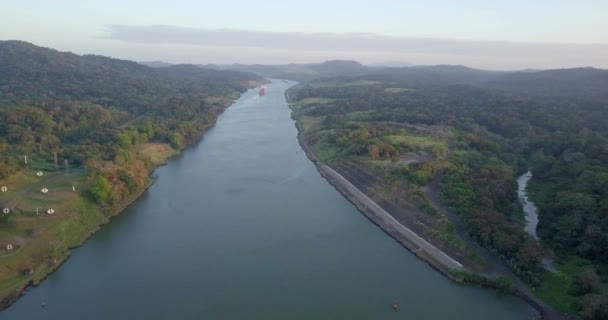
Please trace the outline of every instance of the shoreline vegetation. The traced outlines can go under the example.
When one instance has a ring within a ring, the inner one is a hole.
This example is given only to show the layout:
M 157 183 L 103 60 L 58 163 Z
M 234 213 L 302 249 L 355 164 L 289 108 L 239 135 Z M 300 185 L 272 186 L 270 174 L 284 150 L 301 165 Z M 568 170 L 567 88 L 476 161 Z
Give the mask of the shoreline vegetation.
M 346 183 L 337 178 L 331 173 L 332 169 L 321 161 L 311 148 L 303 141 L 302 134 L 302 130 L 296 119 L 295 125 L 298 130 L 298 142 L 308 157 L 314 164 L 321 176 L 327 181 L 350 202 L 368 219 L 391 237 L 402 245 L 419 259 L 451 280 L 460 284 L 476 286 L 495 290 L 502 293 L 516 296 L 521 298 L 540 313 L 544 320 L 554 320 L 566 319 L 550 307 L 538 299 L 528 290 L 514 285 L 507 277 L 499 276 L 495 278 L 491 278 L 482 274 L 470 270 L 448 267 L 433 255 L 423 250 L 413 242 L 410 235 L 399 230 L 389 223 L 375 211 L 369 207 L 361 197 L 348 190 Z
M 449 169 L 455 141 L 461 133 L 446 126 L 425 126 L 366 120 L 375 116 L 352 107 L 340 118 L 333 113 L 339 97 L 351 103 L 357 102 L 345 99 L 343 93 L 329 90 L 347 91 L 348 82 L 342 83 L 336 88 L 333 82 L 326 84 L 321 80 L 311 85 L 306 83 L 290 88 L 286 94 L 298 132 L 298 141 L 310 160 L 314 162 L 320 174 L 371 221 L 426 263 L 450 279 L 459 283 L 484 287 L 520 297 L 540 313 L 544 319 L 565 319 L 565 317 L 537 297 L 529 285 L 524 283 L 500 261 L 470 238 L 461 219 L 444 201 L 437 203 L 443 195 L 441 191 L 447 183 L 437 178 L 438 173 Z M 400 231 L 371 209 L 365 198 L 370 198 L 387 211 L 404 226 L 408 227 L 441 250 L 463 264 L 463 268 L 450 268 L 448 263 L 439 259 L 439 254 L 431 254 L 412 243 L 406 232 Z M 326 94 L 319 97 L 314 94 L 300 94 L 300 99 L 296 98 L 300 90 L 305 91 L 312 87 Z M 399 171 L 409 182 L 404 184 L 390 177 Z M 513 212 L 513 224 L 521 224 L 521 212 Z M 354 185 L 364 196 L 358 195 L 350 189 L 349 185 Z M 395 91 L 380 89 L 384 96 Z M 409 94 L 413 90 L 399 90 L 399 93 Z M 506 185 L 511 191 L 515 192 L 515 185 Z M 518 203 L 516 196 L 508 201 Z M 521 226 L 522 237 L 527 237 Z M 364 90 L 359 85 L 356 92 Z M 378 82 L 368 86 L 379 86 Z M 365 147 L 355 146 L 365 143 Z
M 267 82 L 265 78 L 246 72 L 212 70 L 193 65 L 179 65 L 155 69 L 130 61 L 91 55 L 78 55 L 40 47 L 22 41 L 0 41 L 0 185 L 8 187 L 0 192 L 0 206 L 11 212 L 0 214 L 0 309 L 6 308 L 20 297 L 28 286 L 38 284 L 61 265 L 70 256 L 70 250 L 81 245 L 104 224 L 121 212 L 143 193 L 152 184 L 152 172 L 169 158 L 198 142 L 206 131 L 214 125 L 219 115 L 247 90 Z
M 8 290 L 4 289 L 0 291 L 0 311 L 9 307 L 21 297 L 27 291 L 28 287 L 38 285 L 62 265 L 71 256 L 71 250 L 81 247 L 91 237 L 114 217 L 119 215 L 129 206 L 134 202 L 154 183 L 152 175 L 157 168 L 166 164 L 169 159 L 178 156 L 184 151 L 196 143 L 195 142 L 180 149 L 174 149 L 169 144 L 155 143 L 147 143 L 138 147 L 149 157 L 153 157 L 152 161 L 153 165 L 148 173 L 148 180 L 145 185 L 134 191 L 129 197 L 122 201 L 105 207 L 98 206 L 91 209 L 100 211 L 102 218 L 98 224 L 92 225 L 83 231 L 79 238 L 75 242 L 68 245 L 66 252 L 62 255 L 54 257 L 54 261 L 38 266 L 32 274 L 23 275 L 22 283 L 18 283 Z M 205 132 L 214 126 L 217 119 L 217 115 L 211 124 L 203 128 L 198 141 L 203 138 Z M 227 102 L 218 114 L 219 115 L 235 102 Z M 249 83 L 251 89 L 268 81 L 261 81 L 258 83 Z M 84 193 L 77 196 L 86 198 L 88 196 Z

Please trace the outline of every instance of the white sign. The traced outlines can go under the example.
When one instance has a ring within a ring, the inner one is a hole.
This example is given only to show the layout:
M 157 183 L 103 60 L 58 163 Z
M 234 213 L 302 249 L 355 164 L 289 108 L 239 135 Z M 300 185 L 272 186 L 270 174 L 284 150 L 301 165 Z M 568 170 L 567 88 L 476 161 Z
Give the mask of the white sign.
M 3 211 L 4 214 L 6 214 L 10 213 L 10 209 L 8 208 L 4 208 Z
M 40 176 L 38 177 L 43 176 L 43 172 L 42 171 L 38 171 L 40 172 L 37 172 L 37 176 Z
M 40 191 L 44 194 L 48 193 L 49 190 L 45 187 Z
M 13 249 L 13 245 L 12 244 L 8 244 L 6 247 L 6 249 L 10 251 L 11 250 Z
M 0 189 L 1 192 L 7 192 L 8 190 L 9 189 L 5 186 L 2 186 Z
M 54 214 L 55 210 L 51 208 L 47 210 L 47 213 L 50 215 Z

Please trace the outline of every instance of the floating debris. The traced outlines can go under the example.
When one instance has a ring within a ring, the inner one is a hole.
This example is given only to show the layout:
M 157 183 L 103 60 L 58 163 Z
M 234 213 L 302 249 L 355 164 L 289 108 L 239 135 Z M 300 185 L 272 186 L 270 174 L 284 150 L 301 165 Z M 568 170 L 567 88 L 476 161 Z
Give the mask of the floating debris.
M 396 310 L 399 308 L 399 304 L 395 302 L 395 303 L 392 304 L 392 308 Z

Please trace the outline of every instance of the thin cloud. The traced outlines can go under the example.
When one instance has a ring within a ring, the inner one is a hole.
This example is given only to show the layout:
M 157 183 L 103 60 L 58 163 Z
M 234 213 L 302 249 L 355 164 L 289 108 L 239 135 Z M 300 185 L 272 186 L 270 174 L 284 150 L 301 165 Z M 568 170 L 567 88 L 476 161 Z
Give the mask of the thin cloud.
M 372 52 L 376 55 L 384 53 L 388 56 L 418 57 L 427 55 L 446 58 L 452 61 L 440 61 L 436 63 L 457 63 L 461 61 L 473 61 L 477 58 L 487 61 L 494 61 L 496 68 L 501 68 L 500 61 L 519 61 L 532 67 L 544 67 L 548 65 L 571 66 L 587 66 L 608 67 L 608 45 L 602 44 L 581 45 L 577 44 L 526 43 L 487 41 L 474 41 L 439 39 L 422 39 L 394 37 L 367 33 L 347 33 L 343 34 L 323 33 L 272 32 L 226 29 L 202 29 L 163 25 L 136 26 L 130 25 L 110 25 L 108 38 L 125 42 L 147 44 L 167 44 L 230 48 L 233 47 L 278 50 L 300 55 L 315 52 L 331 52 L 335 54 L 362 55 Z

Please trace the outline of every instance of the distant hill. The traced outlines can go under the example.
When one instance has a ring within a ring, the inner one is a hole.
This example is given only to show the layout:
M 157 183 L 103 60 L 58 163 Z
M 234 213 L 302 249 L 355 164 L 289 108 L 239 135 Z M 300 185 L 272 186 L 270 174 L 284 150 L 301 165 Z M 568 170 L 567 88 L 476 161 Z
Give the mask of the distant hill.
M 589 68 L 572 68 L 570 69 L 564 69 L 548 70 L 532 72 L 519 72 L 507 74 L 501 77 L 489 81 L 485 85 L 489 87 L 511 92 L 519 93 L 527 95 L 550 97 L 563 97 L 567 96 L 588 97 L 604 97 L 608 98 L 608 70 Z
M 165 100 L 169 97 L 179 95 L 180 90 L 187 90 L 196 86 L 201 95 L 210 94 L 219 87 L 225 87 L 237 91 L 245 91 L 248 81 L 261 80 L 259 76 L 244 72 L 212 70 L 192 65 L 179 65 L 161 68 L 152 68 L 135 62 L 94 55 L 79 55 L 36 46 L 27 42 L 15 41 L 0 41 L 0 105 L 18 102 L 24 99 L 33 99 L 43 97 L 58 98 L 66 95 L 75 100 L 83 100 L 106 106 L 111 105 L 134 109 L 147 109 Z
M 361 63 L 355 61 L 339 60 L 334 60 L 328 61 L 318 64 L 309 65 L 309 68 L 316 71 L 320 74 L 326 76 L 345 76 L 358 75 L 365 74 L 371 72 L 370 68 L 362 65 Z
M 339 76 L 356 76 L 371 73 L 377 68 L 366 67 L 356 61 L 338 60 L 334 60 L 321 63 L 305 64 L 269 65 L 256 64 L 252 65 L 235 64 L 217 66 L 223 70 L 235 70 L 252 72 L 265 77 L 274 78 L 287 79 L 299 81 L 305 81 L 320 77 Z
M 321 63 L 305 64 L 271 65 L 244 65 L 238 64 L 218 66 L 222 69 L 246 71 L 252 72 L 265 77 L 290 79 L 300 81 L 305 81 L 322 77 L 366 76 L 374 78 L 391 79 L 398 81 L 423 84 L 469 84 L 486 82 L 506 73 L 504 72 L 488 71 L 470 68 L 464 66 L 450 65 L 397 67 L 367 66 L 355 61 L 341 60 L 334 60 Z
M 149 62 L 144 61 L 143 62 L 139 62 L 140 64 L 148 66 L 148 67 L 157 68 L 167 67 L 173 65 L 173 64 L 161 61 L 147 61 Z

